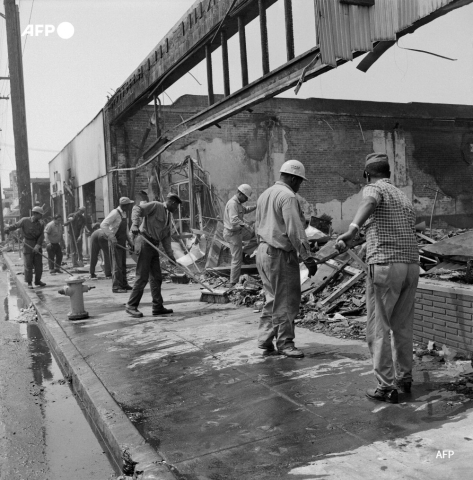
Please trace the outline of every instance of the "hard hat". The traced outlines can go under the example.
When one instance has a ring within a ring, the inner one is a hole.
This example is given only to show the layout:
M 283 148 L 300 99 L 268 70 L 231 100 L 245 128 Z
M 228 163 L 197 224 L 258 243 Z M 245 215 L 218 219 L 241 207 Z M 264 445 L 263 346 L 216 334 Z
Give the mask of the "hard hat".
M 238 191 L 242 193 L 247 197 L 249 198 L 252 194 L 252 189 L 250 185 L 246 184 L 243 184 L 238 187 Z
M 35 206 L 32 210 L 32 212 L 34 212 L 38 213 L 42 215 L 44 215 L 44 212 L 42 208 L 38 206 Z
M 285 173 L 301 177 L 305 180 L 308 180 L 305 176 L 305 167 L 300 161 L 292 159 L 287 161 L 281 166 L 280 173 Z

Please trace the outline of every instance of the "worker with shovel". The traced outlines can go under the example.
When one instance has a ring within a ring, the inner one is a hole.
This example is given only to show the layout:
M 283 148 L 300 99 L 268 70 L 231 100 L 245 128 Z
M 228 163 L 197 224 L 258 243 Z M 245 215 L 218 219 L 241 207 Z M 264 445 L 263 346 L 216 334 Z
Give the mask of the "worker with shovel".
M 23 218 L 6 229 L 4 233 L 9 233 L 20 228 L 24 238 L 23 252 L 24 256 L 24 275 L 27 286 L 30 290 L 34 288 L 32 284 L 33 276 L 33 267 L 35 274 L 35 286 L 44 287 L 46 284 L 41 281 L 43 269 L 42 256 L 42 245 L 44 238 L 44 224 L 41 220 L 44 213 L 41 207 L 36 206 L 32 210 L 32 216 Z
M 294 319 L 299 312 L 301 290 L 299 256 L 308 268 L 310 277 L 318 271 L 315 259 L 310 256 L 310 249 L 304 227 L 305 220 L 296 195 L 302 183 L 306 179 L 304 165 L 296 160 L 287 160 L 280 169 L 280 180 L 262 194 L 258 200 L 256 212 L 256 232 L 259 244 L 256 257 L 258 270 L 262 281 L 266 300 L 261 314 L 258 333 L 258 347 L 263 349 L 263 357 L 278 353 L 293 358 L 301 358 L 305 355 L 294 345 L 295 329 Z M 276 340 L 276 349 L 272 341 Z
M 86 210 L 85 206 L 81 206 L 78 211 L 68 217 L 67 222 L 63 225 L 69 226 L 70 240 L 70 247 L 72 254 L 72 267 L 82 267 L 83 265 L 82 240 L 82 236 L 84 229 L 86 226 L 86 219 L 84 214 Z
M 177 194 L 169 193 L 165 203 L 155 201 L 134 206 L 132 212 L 132 219 L 131 234 L 135 237 L 140 234 L 149 242 L 143 242 L 139 252 L 136 270 L 136 280 L 126 306 L 126 312 L 133 317 L 138 318 L 144 316 L 138 309 L 144 290 L 149 280 L 151 289 L 152 301 L 152 312 L 154 316 L 173 313 L 173 309 L 164 308 L 161 291 L 162 279 L 159 253 L 156 248 L 161 244 L 165 252 L 172 262 L 176 262 L 171 247 L 171 216 L 178 208 L 182 202 Z
M 112 266 L 112 293 L 125 293 L 133 288 L 127 283 L 126 270 L 126 242 L 133 248 L 133 241 L 128 230 L 127 219 L 127 214 L 135 203 L 127 197 L 121 197 L 117 208 L 112 210 L 102 222 L 100 226 L 102 231 L 107 237 L 110 248 L 110 255 Z
M 54 216 L 52 221 L 47 224 L 44 231 L 46 243 L 47 244 L 46 248 L 48 255 L 49 272 L 53 275 L 61 272 L 57 265 L 62 265 L 62 260 L 63 256 L 61 244 L 63 241 L 63 235 L 62 216 L 58 214 Z
M 251 185 L 243 184 L 238 187 L 236 194 L 227 202 L 224 213 L 224 229 L 223 234 L 224 240 L 228 242 L 230 246 L 231 256 L 231 268 L 230 281 L 226 287 L 232 287 L 239 281 L 243 259 L 243 249 L 242 245 L 243 241 L 249 240 L 253 237 L 254 233 L 250 225 L 243 219 L 244 215 L 256 210 L 256 206 L 246 207 L 242 205 L 247 202 L 252 193 Z
M 419 275 L 419 255 L 415 232 L 415 224 L 416 216 L 412 203 L 403 192 L 392 184 L 389 179 L 391 174 L 387 155 L 383 153 L 372 153 L 366 157 L 364 176 L 368 184 L 363 191 L 363 199 L 347 232 L 337 238 L 337 248 L 344 250 L 357 236 L 361 227 L 365 225 L 367 246 L 366 261 L 368 268 L 366 295 L 367 299 L 367 318 L 366 337 L 372 358 L 377 387 L 366 392 L 367 397 L 374 400 L 390 403 L 398 403 L 398 389 L 403 393 L 410 393 L 412 380 L 413 346 L 413 328 L 415 297 Z

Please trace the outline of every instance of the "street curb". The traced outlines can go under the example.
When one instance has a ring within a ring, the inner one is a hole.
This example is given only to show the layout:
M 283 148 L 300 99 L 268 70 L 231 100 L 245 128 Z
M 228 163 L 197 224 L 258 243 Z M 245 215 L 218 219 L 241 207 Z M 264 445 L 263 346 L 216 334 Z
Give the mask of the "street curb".
M 6 264 L 16 282 L 19 293 L 24 300 L 34 305 L 38 315 L 38 324 L 65 378 L 69 380 L 73 391 L 81 401 L 81 406 L 94 433 L 108 449 L 108 457 L 112 460 L 115 471 L 122 474 L 124 463 L 123 457 L 129 458 L 133 465 L 136 461 L 134 478 L 142 480 L 177 480 L 168 468 L 163 458 L 148 444 L 118 405 L 80 353 L 57 321 L 41 300 L 35 295 L 31 295 L 14 271 L 14 263 L 4 251 L 3 255 Z

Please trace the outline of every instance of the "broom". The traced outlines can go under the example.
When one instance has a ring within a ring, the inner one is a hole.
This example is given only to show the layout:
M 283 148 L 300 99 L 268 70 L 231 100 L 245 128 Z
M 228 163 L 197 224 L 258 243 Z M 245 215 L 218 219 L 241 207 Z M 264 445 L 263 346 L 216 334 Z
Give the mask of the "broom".
M 222 290 L 218 291 L 212 289 L 203 283 L 193 274 L 186 268 L 175 262 L 171 260 L 168 256 L 149 241 L 145 236 L 141 234 L 143 240 L 165 258 L 173 265 L 191 277 L 195 281 L 204 287 L 208 292 L 204 291 L 201 295 L 200 301 L 208 303 L 229 303 L 230 301 L 228 297 L 228 290 Z

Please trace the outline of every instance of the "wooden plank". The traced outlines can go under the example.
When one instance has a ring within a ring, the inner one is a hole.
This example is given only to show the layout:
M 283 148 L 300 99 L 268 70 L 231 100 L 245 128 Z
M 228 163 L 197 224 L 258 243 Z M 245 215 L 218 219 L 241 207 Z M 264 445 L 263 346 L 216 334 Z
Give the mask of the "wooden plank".
M 337 274 L 345 269 L 351 267 L 347 267 L 347 265 L 350 260 L 348 260 L 342 264 L 338 264 L 336 268 L 325 277 L 320 283 L 314 284 L 301 292 L 302 295 L 309 292 L 316 293 L 324 289 L 328 284 Z M 329 266 L 333 268 L 332 265 L 327 265 Z M 323 265 L 320 267 L 322 268 L 325 266 Z
M 362 269 L 366 274 L 368 271 L 368 267 L 366 263 L 361 260 L 361 258 L 356 255 L 353 250 L 349 249 L 348 248 L 347 252 L 350 256 Z
M 353 276 L 359 273 L 361 271 L 360 270 L 351 266 L 347 265 L 347 262 L 351 261 L 351 259 L 349 259 L 345 264 L 344 271 L 349 274 Z M 336 270 L 339 271 L 340 263 L 334 260 L 330 260 L 326 262 L 327 265 Z
M 416 235 L 421 238 L 427 241 L 432 244 L 437 243 L 436 241 L 425 235 L 421 233 L 417 232 L 416 231 Z
M 363 270 L 343 284 L 328 297 L 319 303 L 323 306 L 332 302 L 338 298 L 344 293 L 359 280 L 366 274 Z

